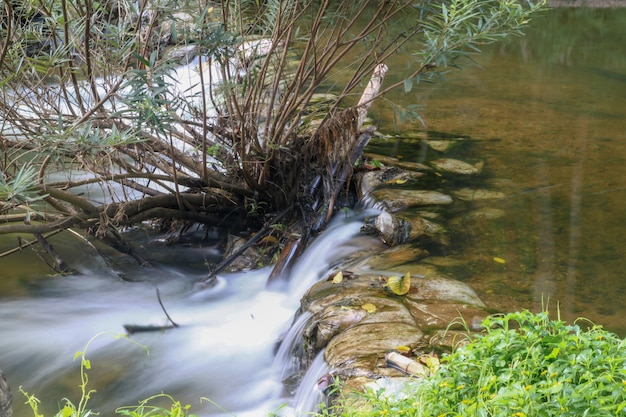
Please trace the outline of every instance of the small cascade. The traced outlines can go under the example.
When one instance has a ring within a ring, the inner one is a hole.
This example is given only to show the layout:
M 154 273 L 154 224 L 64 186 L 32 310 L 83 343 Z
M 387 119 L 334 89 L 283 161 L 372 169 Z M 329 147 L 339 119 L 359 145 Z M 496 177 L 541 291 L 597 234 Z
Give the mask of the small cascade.
M 123 282 L 104 268 L 94 266 L 101 261 L 93 260 L 94 267 L 88 275 L 48 278 L 21 300 L 0 298 L 0 365 L 14 391 L 20 386 L 42 400 L 40 410 L 47 415 L 55 414 L 60 399 L 67 396 L 75 403 L 81 398 L 76 391 L 79 363 L 73 360 L 75 353 L 84 350 L 88 340 L 102 332 L 89 347 L 88 356 L 92 364 L 89 377 L 91 387 L 98 392 L 90 399 L 90 406 L 102 415 L 113 415 L 116 407 L 128 405 L 162 392 L 192 406 L 192 413 L 204 417 L 226 415 L 265 417 L 289 403 L 296 391 L 292 409 L 300 415 L 315 408 L 322 398 L 316 388 L 318 379 L 328 372 L 321 353 L 305 375 L 294 357 L 302 345 L 302 333 L 310 316 L 305 311 L 294 321 L 302 296 L 315 282 L 328 276 L 344 258 L 368 246 L 359 234 L 366 212 L 338 214 L 325 231 L 314 240 L 295 264 L 287 285 L 280 289 L 265 287 L 271 268 L 219 275 L 219 285 L 207 290 L 190 294 L 190 289 L 205 272 L 199 270 L 197 276 L 178 272 L 172 266 L 140 275 L 143 282 Z M 167 323 L 155 294 L 155 285 L 160 289 L 162 301 L 173 319 L 180 327 L 162 332 L 135 333 L 129 337 L 134 343 L 116 339 L 122 332 L 124 324 L 159 325 Z M 17 394 L 14 403 L 14 415 L 30 414 Z M 171 248 L 171 257 L 184 259 L 185 248 Z M 280 348 L 275 350 L 281 335 L 285 335 Z M 294 383 L 287 387 L 282 383 L 286 378 Z
M 301 371 L 297 358 L 297 351 L 301 348 L 302 342 L 302 336 L 305 328 L 312 315 L 308 312 L 304 312 L 298 317 L 292 325 L 282 341 L 280 346 L 274 359 L 273 368 L 276 372 L 278 381 L 285 381 L 285 379 Z
M 296 417 L 309 415 L 319 410 L 319 407 L 325 400 L 323 389 L 318 386 L 319 381 L 331 371 L 324 359 L 324 350 L 321 350 L 316 357 L 305 374 L 291 403 L 291 412 L 290 416 Z

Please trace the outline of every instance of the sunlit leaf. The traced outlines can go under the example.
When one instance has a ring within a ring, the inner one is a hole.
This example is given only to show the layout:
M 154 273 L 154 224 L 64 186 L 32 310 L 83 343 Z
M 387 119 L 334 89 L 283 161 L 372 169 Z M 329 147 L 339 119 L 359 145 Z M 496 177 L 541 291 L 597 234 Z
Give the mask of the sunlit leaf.
M 361 307 L 362 309 L 369 313 L 372 313 L 376 311 L 377 309 L 377 308 L 374 304 L 368 303 L 361 305 Z
M 399 185 L 404 184 L 408 181 L 405 179 L 394 179 L 387 181 L 386 184 L 395 184 Z
M 426 365 L 431 371 L 431 372 L 435 372 L 439 369 L 440 363 L 439 358 L 435 356 L 431 355 L 426 355 L 419 357 L 419 361 Z
M 332 282 L 333 284 L 337 284 L 342 282 L 343 280 L 343 273 L 344 272 L 340 271 L 333 277 Z
M 392 276 L 387 279 L 387 284 L 390 289 L 394 293 L 398 295 L 402 295 L 407 294 L 409 290 L 411 285 L 410 278 L 410 272 L 407 272 L 404 276 L 400 277 L 401 276 Z

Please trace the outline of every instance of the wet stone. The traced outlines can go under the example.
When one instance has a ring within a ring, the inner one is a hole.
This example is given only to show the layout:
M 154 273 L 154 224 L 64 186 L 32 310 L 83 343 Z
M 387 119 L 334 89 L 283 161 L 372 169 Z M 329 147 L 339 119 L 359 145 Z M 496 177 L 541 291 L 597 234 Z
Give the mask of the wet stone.
M 442 302 L 420 301 L 416 301 L 407 297 L 404 301 L 419 328 L 423 331 L 446 330 L 444 329 L 466 330 L 472 326 L 476 321 L 481 321 L 490 314 L 484 308 L 466 304 Z
M 414 346 L 422 341 L 424 334 L 413 325 L 402 323 L 369 323 L 350 328 L 333 338 L 327 347 L 325 354 L 326 361 L 332 367 L 339 368 L 348 363 L 353 362 L 359 357 L 367 357 L 372 355 L 376 357 L 384 356 L 385 352 L 394 351 L 399 346 Z M 371 367 L 367 372 L 372 372 Z
M 449 158 L 439 158 L 441 159 L 431 160 L 429 163 L 432 167 L 438 171 L 460 175 L 475 175 L 480 173 L 482 169 L 482 162 L 473 165 L 466 162 L 455 159 Z
M 424 164 L 415 162 L 406 161 L 396 158 L 388 156 L 378 154 L 368 153 L 363 154 L 369 159 L 376 161 L 386 166 L 391 166 L 396 167 L 410 171 L 416 171 L 420 172 L 427 171 L 432 171 L 432 168 Z
M 378 215 L 375 221 L 375 226 L 379 236 L 383 242 L 390 246 L 395 246 L 406 242 L 411 234 L 412 226 L 412 222 L 405 218 L 384 211 Z
M 413 207 L 430 206 L 445 206 L 453 203 L 453 197 L 436 191 L 422 190 L 409 190 L 389 189 L 385 188 L 376 190 L 372 192 L 372 198 L 383 208 L 390 212 L 395 212 Z
M 361 175 L 359 182 L 360 196 L 362 197 L 368 195 L 374 190 L 383 186 L 389 186 L 400 185 L 408 183 L 411 181 L 417 181 L 423 174 L 419 172 L 408 171 L 398 168 L 393 167 L 380 170 L 369 171 Z
M 428 256 L 429 252 L 425 249 L 411 244 L 404 244 L 387 250 L 377 255 L 371 257 L 364 262 L 370 269 L 385 270 L 391 270 L 407 263 L 415 262 L 418 260 Z
M 463 189 L 452 191 L 452 195 L 456 198 L 463 201 L 479 201 L 488 200 L 501 199 L 505 198 L 505 194 L 501 192 L 491 190 L 483 189 L 479 189 L 463 188 Z

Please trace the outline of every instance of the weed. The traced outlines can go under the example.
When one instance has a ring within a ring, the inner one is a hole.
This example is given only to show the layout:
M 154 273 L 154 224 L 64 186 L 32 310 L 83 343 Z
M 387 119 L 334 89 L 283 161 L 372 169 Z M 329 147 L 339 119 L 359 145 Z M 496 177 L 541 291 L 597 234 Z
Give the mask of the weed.
M 523 311 L 500 316 L 493 316 L 483 320 L 484 332 L 474 336 L 470 342 L 441 359 L 441 369 L 432 377 L 412 386 L 411 391 L 402 396 L 389 396 L 380 391 L 365 393 L 368 406 L 357 409 L 344 408 L 342 416 L 369 416 L 380 415 L 438 417 L 449 416 L 537 417 L 566 416 L 609 416 L 626 415 L 626 341 L 598 326 L 579 320 L 572 325 L 559 320 L 551 320 L 547 312 L 536 314 Z

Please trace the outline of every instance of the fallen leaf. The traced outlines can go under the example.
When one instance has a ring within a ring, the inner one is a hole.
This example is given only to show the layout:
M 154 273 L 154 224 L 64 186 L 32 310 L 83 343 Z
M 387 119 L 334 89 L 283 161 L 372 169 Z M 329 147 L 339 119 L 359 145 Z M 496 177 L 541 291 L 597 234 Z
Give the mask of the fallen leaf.
M 495 257 L 492 259 L 496 262 L 501 264 L 505 264 L 507 262 L 502 258 L 498 257 Z
M 386 184 L 394 184 L 401 185 L 406 183 L 408 181 L 405 179 L 393 179 L 386 181 Z
M 335 284 L 341 283 L 343 280 L 343 275 L 342 271 L 339 271 L 332 279 L 332 283 Z
M 399 295 L 403 295 L 407 293 L 410 289 L 411 284 L 410 279 L 410 272 L 407 272 L 403 277 L 397 276 L 392 276 L 387 279 L 387 284 L 393 293 Z
M 402 353 L 409 353 L 411 350 L 412 349 L 408 346 L 404 345 L 401 345 L 396 347 L 396 350 Z
M 439 368 L 440 364 L 438 357 L 430 355 L 423 355 L 418 358 L 418 360 L 428 367 L 432 373 L 436 372 Z
M 372 313 L 376 311 L 377 309 L 377 308 L 374 304 L 368 303 L 364 304 L 360 307 L 363 309 L 368 313 Z

